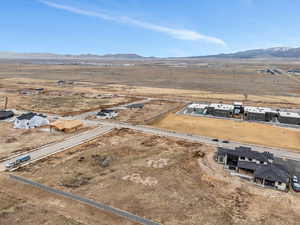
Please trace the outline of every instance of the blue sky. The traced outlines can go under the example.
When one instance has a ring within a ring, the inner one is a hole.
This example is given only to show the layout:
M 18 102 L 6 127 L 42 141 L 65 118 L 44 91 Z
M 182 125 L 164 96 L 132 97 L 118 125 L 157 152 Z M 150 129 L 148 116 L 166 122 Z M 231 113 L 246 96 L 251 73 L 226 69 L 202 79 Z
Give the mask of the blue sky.
M 135 53 L 147 56 L 190 56 L 232 52 L 246 49 L 276 47 L 281 46 L 300 47 L 300 0 L 294 0 L 162 0 L 2 0 L 0 11 L 0 51 L 35 52 L 46 52 L 66 54 L 72 54 L 91 53 L 96 54 L 119 53 Z

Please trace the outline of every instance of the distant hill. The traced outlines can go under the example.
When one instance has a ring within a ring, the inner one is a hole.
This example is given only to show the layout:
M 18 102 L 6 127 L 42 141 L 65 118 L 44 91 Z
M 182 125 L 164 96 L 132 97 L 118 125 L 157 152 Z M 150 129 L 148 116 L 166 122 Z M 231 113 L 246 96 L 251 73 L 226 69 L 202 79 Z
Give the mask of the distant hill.
M 195 57 L 190 57 L 193 58 L 218 58 L 231 59 L 229 58 L 238 59 L 242 59 L 263 58 L 300 58 L 300 48 L 299 48 L 278 47 L 274 48 L 262 49 L 258 49 L 243 51 L 234 53 L 226 54 L 222 54 L 205 56 Z
M 135 54 L 110 54 L 102 55 L 90 54 L 70 55 L 71 54 L 65 55 L 60 54 L 42 53 L 24 53 L 8 52 L 0 51 L 0 58 L 5 59 L 141 59 L 148 58 Z
M 164 58 L 149 57 L 145 57 L 135 54 L 106 54 L 104 55 L 88 54 L 72 55 L 68 54 L 64 55 L 62 54 L 40 53 L 26 53 L 6 52 L 0 51 L 0 59 L 47 59 L 66 60 L 71 59 L 75 60 L 96 59 L 103 60 L 107 59 L 112 60 L 131 60 L 154 59 L 162 59 Z M 179 57 L 171 57 L 165 59 L 203 59 L 207 58 L 224 59 L 251 59 L 262 58 L 266 59 L 283 58 L 300 58 L 300 48 L 276 47 L 274 48 L 262 49 L 258 49 L 243 51 L 227 54 L 222 54 L 203 56 Z

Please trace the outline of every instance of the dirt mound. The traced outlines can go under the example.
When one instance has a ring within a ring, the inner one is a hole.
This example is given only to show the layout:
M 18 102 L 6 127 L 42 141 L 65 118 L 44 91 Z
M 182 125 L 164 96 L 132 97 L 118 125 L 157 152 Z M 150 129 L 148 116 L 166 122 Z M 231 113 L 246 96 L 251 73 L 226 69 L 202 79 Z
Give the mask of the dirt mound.
M 91 179 L 91 177 L 85 175 L 80 173 L 76 173 L 72 174 L 66 175 L 61 179 L 60 184 L 63 186 L 70 188 L 77 188 L 83 185 L 84 185 L 88 184 Z

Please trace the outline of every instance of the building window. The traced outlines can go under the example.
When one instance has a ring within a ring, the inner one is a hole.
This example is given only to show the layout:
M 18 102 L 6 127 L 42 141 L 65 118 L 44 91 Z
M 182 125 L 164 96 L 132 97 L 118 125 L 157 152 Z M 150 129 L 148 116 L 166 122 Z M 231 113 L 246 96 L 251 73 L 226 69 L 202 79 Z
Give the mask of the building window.
M 224 156 L 219 156 L 219 162 L 224 162 Z

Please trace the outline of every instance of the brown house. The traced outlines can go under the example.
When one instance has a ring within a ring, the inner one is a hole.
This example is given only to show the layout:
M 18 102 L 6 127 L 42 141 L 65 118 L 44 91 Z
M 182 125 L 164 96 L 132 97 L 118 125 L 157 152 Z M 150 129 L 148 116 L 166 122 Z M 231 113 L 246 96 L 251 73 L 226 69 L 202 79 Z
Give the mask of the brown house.
M 83 126 L 83 123 L 81 121 L 77 120 L 59 120 L 50 124 L 50 129 L 53 129 L 67 133 L 71 133 L 76 131 Z

